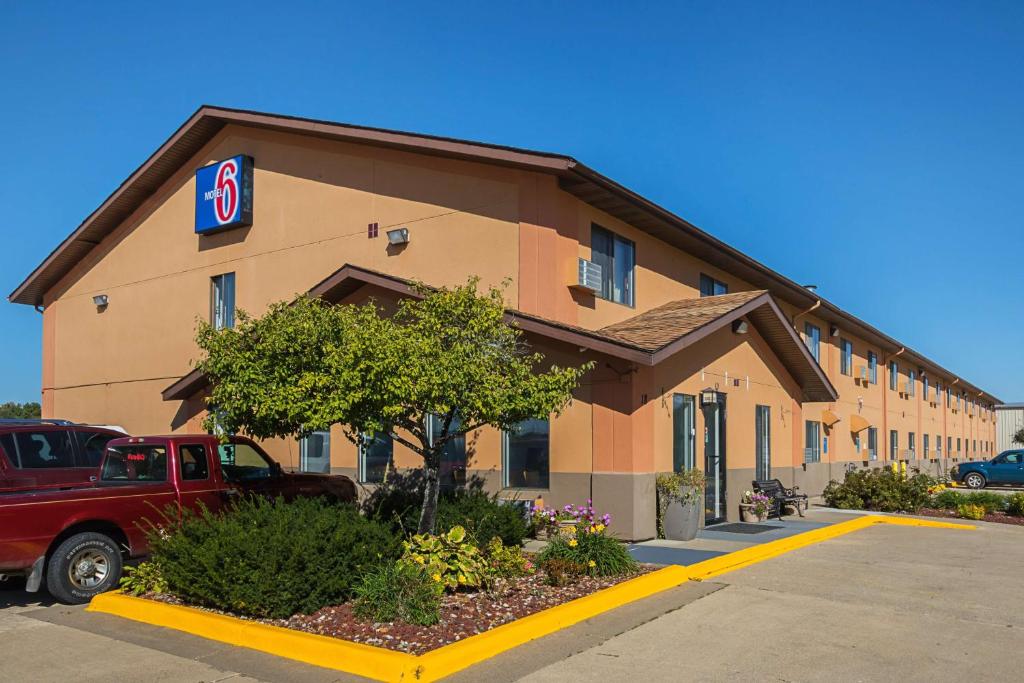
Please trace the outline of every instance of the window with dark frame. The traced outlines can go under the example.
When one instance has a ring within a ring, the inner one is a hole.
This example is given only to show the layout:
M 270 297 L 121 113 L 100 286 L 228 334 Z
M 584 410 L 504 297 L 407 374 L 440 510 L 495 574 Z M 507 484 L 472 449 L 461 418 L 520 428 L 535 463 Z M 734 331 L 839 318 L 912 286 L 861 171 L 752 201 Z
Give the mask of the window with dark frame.
M 809 322 L 805 324 L 805 343 L 813 358 L 820 363 L 820 339 L 821 331 L 819 327 Z
M 840 370 L 842 375 L 852 375 L 853 363 L 853 345 L 849 340 L 841 339 L 841 365 Z
M 546 419 L 530 419 L 517 424 L 514 428 L 503 432 L 503 460 L 504 484 L 505 488 L 519 488 L 548 489 L 550 484 L 550 422 Z
M 211 277 L 211 306 L 210 321 L 215 329 L 233 328 L 235 313 L 235 273 L 231 272 Z
M 361 483 L 382 483 L 385 479 L 385 475 L 389 468 L 393 468 L 393 439 L 390 433 L 378 432 L 374 434 L 364 434 L 359 446 L 358 459 L 358 478 Z
M 706 274 L 701 273 L 699 279 L 700 296 L 704 297 L 728 294 L 728 285 Z
M 876 353 L 872 351 L 868 351 L 867 357 L 869 382 L 872 384 L 877 384 L 877 357 Z
M 591 261 L 600 266 L 601 270 L 602 285 L 599 296 L 604 299 L 632 307 L 635 303 L 634 284 L 635 272 L 635 243 L 620 236 L 596 224 L 592 224 L 591 233 Z

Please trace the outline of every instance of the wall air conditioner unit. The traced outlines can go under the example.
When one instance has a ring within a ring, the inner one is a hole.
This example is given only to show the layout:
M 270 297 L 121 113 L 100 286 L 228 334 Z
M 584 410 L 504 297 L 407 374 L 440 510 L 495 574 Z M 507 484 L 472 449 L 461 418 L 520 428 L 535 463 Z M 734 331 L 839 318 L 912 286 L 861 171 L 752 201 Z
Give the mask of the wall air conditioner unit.
M 577 280 L 570 285 L 572 288 L 590 293 L 600 293 L 602 286 L 602 266 L 586 259 L 578 258 Z

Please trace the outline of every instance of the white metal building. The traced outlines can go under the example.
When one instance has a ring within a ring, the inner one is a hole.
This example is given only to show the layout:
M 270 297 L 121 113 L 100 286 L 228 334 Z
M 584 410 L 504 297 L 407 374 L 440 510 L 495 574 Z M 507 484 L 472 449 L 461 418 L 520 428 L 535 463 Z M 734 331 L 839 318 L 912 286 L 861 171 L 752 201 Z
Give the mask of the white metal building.
M 1014 442 L 1013 438 L 1017 431 L 1024 428 L 1024 403 L 1014 403 L 995 406 L 997 421 L 997 453 L 1013 448 L 1021 448 L 1024 444 Z

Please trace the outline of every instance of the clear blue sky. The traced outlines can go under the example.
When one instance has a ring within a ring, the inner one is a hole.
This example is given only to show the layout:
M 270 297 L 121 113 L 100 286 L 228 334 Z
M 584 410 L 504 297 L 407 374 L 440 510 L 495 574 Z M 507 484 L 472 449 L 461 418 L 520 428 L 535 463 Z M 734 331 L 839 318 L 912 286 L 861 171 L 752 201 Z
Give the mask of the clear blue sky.
M 0 12 L 0 123 L 4 132 L 0 163 L 3 252 L 0 287 L 6 295 L 202 102 L 481 140 L 572 154 L 801 283 L 816 283 L 823 295 L 1007 401 L 1024 400 L 1024 4 L 1017 2 L 677 3 L 509 3 L 494 9 L 482 3 L 302 3 L 240 3 L 5 3 Z M 0 401 L 39 398 L 41 317 L 29 307 L 4 303 L 0 305 Z

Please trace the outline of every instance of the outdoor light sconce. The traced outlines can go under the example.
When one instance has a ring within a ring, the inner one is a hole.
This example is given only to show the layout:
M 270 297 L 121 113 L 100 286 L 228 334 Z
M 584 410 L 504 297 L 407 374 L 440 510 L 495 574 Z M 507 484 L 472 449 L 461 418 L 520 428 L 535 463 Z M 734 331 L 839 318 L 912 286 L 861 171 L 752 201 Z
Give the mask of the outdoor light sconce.
M 737 320 L 732 323 L 732 331 L 736 334 L 746 334 L 748 331 L 748 323 L 744 320 Z
M 835 325 L 831 325 L 830 328 L 830 334 L 833 338 L 834 337 L 838 336 L 839 332 L 838 327 Z
M 390 245 L 397 246 L 406 244 L 410 241 L 408 228 L 403 227 L 387 231 L 387 237 Z
M 99 309 L 104 309 L 107 307 L 109 300 L 107 294 L 101 294 L 93 296 L 92 300 L 95 306 Z

